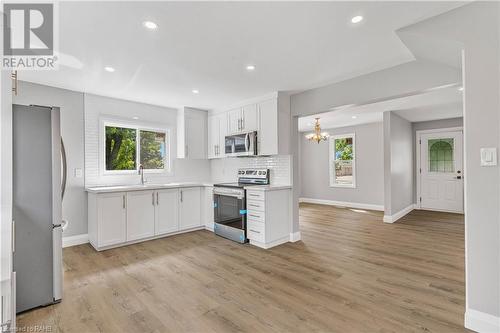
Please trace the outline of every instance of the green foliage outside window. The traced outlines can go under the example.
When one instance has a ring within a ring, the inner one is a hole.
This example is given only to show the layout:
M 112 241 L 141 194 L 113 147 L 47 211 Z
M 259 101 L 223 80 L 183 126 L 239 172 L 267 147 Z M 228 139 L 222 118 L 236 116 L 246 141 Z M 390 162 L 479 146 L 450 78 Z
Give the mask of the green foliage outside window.
M 105 130 L 106 142 L 106 170 L 136 170 L 136 129 L 113 127 L 106 126 Z
M 338 160 L 352 160 L 353 158 L 353 144 L 352 146 L 353 141 L 352 138 L 342 138 L 340 139 L 336 139 L 335 142 L 335 159 Z
M 137 159 L 137 152 L 139 149 L 139 163 L 143 165 L 144 169 L 164 169 L 165 165 L 166 147 L 166 134 L 163 132 L 159 132 L 112 126 L 105 126 L 105 133 L 106 140 L 105 147 L 105 156 L 106 170 L 110 171 L 131 170 L 138 170 Z M 139 142 L 137 142 L 137 133 L 139 133 Z
M 140 163 L 143 165 L 144 169 L 164 169 L 165 144 L 165 133 L 156 132 L 148 131 L 140 131 Z

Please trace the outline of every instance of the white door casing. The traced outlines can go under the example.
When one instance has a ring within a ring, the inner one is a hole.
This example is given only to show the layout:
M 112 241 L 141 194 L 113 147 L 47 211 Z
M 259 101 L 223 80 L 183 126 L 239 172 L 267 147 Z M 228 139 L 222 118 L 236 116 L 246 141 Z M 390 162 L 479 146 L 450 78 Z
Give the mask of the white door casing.
M 464 202 L 463 163 L 463 131 L 460 129 L 417 131 L 417 207 L 423 209 L 463 213 Z

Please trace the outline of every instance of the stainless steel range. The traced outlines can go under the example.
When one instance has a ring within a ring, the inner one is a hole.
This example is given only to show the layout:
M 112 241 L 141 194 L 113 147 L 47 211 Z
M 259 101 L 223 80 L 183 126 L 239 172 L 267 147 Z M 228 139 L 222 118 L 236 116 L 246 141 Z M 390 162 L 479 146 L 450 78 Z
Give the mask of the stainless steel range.
M 218 235 L 240 243 L 244 243 L 248 241 L 246 235 L 246 219 L 247 215 L 246 204 L 246 192 L 244 188 L 250 186 L 269 185 L 269 169 L 238 169 L 238 183 L 229 183 L 215 184 L 213 192 L 214 206 L 214 232 Z

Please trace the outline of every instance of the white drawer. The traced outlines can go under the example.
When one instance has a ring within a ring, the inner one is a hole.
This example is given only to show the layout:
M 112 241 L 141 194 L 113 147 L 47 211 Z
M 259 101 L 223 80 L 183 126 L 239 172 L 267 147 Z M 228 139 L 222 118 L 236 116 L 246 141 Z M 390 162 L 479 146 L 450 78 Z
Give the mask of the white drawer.
M 264 212 L 265 210 L 265 201 L 249 200 L 247 200 L 247 210 L 259 211 Z
M 265 223 L 265 213 L 263 212 L 250 209 L 247 209 L 247 220 L 251 220 L 256 221 L 261 223 Z
M 247 226 L 247 235 L 248 239 L 256 241 L 263 243 L 265 243 L 265 225 L 261 223 L 258 222 L 248 221 Z
M 255 191 L 247 190 L 247 199 L 250 200 L 261 200 L 261 201 L 265 200 L 265 192 L 263 191 Z

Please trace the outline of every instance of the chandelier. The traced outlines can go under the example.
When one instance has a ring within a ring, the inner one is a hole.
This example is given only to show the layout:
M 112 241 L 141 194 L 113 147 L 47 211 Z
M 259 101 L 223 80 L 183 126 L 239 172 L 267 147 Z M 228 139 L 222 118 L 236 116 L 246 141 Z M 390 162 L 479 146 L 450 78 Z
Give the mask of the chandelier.
M 321 129 L 319 122 L 319 119 L 321 118 L 315 118 L 316 120 L 314 128 L 314 133 L 307 134 L 305 137 L 309 140 L 311 141 L 315 141 L 319 144 L 321 141 L 325 141 L 328 139 L 329 135 L 328 133 L 324 132 L 322 134 Z

